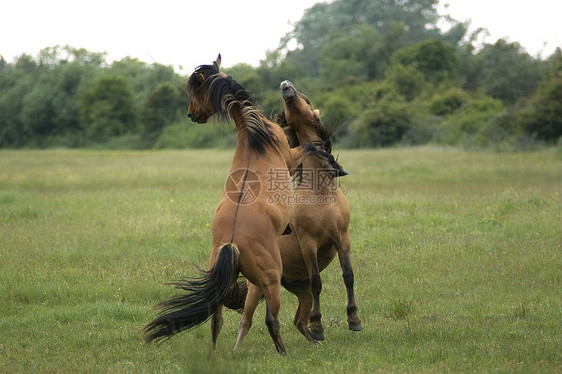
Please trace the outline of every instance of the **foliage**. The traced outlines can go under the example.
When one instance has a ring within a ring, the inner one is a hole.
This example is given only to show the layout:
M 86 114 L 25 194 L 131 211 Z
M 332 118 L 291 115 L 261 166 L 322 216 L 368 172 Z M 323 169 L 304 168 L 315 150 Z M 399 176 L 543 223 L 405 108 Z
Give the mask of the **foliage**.
M 177 122 L 165 128 L 154 145 L 154 149 L 160 149 L 211 148 L 222 148 L 231 147 L 236 144 L 236 133 L 234 125 L 228 128 L 211 124 L 207 125 L 196 124 L 194 123 Z
M 517 42 L 509 43 L 503 39 L 499 39 L 494 45 L 485 45 L 479 53 L 474 58 L 474 62 L 478 67 L 471 78 L 476 80 L 476 87 L 490 96 L 501 100 L 508 105 L 514 105 L 519 99 L 527 97 L 535 90 L 540 79 L 541 71 L 537 66 L 540 62 L 532 58 L 529 54 L 522 50 L 521 46 Z
M 321 109 L 324 121 L 333 128 L 336 141 L 344 147 L 409 145 L 431 143 L 504 149 L 524 149 L 545 143 L 554 144 L 560 140 L 560 84 L 556 53 L 545 61 L 531 56 L 517 43 L 501 39 L 492 44 L 479 42 L 486 29 L 479 29 L 467 35 L 467 24 L 436 13 L 436 0 L 339 0 L 319 3 L 308 9 L 292 30 L 283 37 L 277 49 L 268 52 L 258 68 L 242 63 L 224 70 L 251 92 L 265 115 L 270 116 L 282 109 L 283 102 L 279 93 L 279 82 L 289 79 Z M 187 104 L 184 90 L 186 78 L 179 75 L 169 66 L 146 63 L 130 57 L 107 64 L 105 54 L 67 46 L 55 46 L 42 49 L 36 57 L 22 55 L 11 64 L 0 58 L 0 148 L 39 147 L 65 147 L 140 148 L 221 146 L 234 143 L 223 139 L 220 133 L 198 129 L 184 136 L 181 123 Z M 104 81 L 111 90 L 106 93 L 98 86 Z
M 0 121 L 0 146 L 20 146 L 24 144 L 34 146 L 44 146 L 55 137 L 67 137 L 82 132 L 82 127 L 78 111 L 78 88 L 93 75 L 98 67 L 101 55 L 67 47 L 63 49 L 54 46 L 39 53 L 38 64 L 29 56 L 21 56 L 13 67 L 9 65 L 3 68 L 0 74 L 2 89 L 0 96 L 1 115 Z M 52 63 L 56 55 L 64 59 L 57 63 Z M 71 145 L 79 145 L 83 143 L 79 141 Z M 69 63 L 61 63 L 69 60 L 73 61 Z
M 562 140 L 562 52 L 558 49 L 551 62 L 551 67 L 546 73 L 540 83 L 536 91 L 530 98 L 524 109 L 521 110 L 521 125 L 526 133 L 541 140 L 552 143 Z
M 187 106 L 183 92 L 174 85 L 168 82 L 163 82 L 156 86 L 147 97 L 140 110 L 140 116 L 139 121 L 142 127 L 142 134 L 145 144 L 149 147 L 156 142 L 163 129 L 171 124 L 178 118 Z
M 83 89 L 80 93 L 80 101 L 79 106 L 81 119 L 86 127 L 86 132 L 88 140 L 94 143 L 105 142 L 109 140 L 113 137 L 121 136 L 133 132 L 135 125 L 134 95 L 124 78 L 113 76 L 102 76 L 95 81 L 91 86 Z
M 382 36 L 371 27 L 367 25 L 360 25 L 355 28 L 352 28 L 348 34 L 335 34 L 323 44 L 319 51 L 320 58 L 319 67 L 320 79 L 329 82 L 333 85 L 341 83 L 347 79 L 352 79 L 360 81 L 367 80 L 373 80 L 383 75 L 385 62 L 384 55 L 385 51 L 383 43 Z
M 135 105 L 141 105 L 146 99 L 153 89 L 161 83 L 166 82 L 180 86 L 185 87 L 185 79 L 180 78 L 174 71 L 172 67 L 163 65 L 157 63 L 149 64 L 142 62 L 135 58 L 126 57 L 121 60 L 113 62 L 108 70 L 108 75 L 120 76 L 125 79 L 135 95 Z
M 372 105 L 368 106 L 358 117 L 353 128 L 357 132 L 358 144 L 361 147 L 381 147 L 392 145 L 398 143 L 412 126 L 414 119 L 414 114 L 411 106 L 396 93 L 393 88 L 382 85 L 375 94 L 376 98 Z
M 421 95 L 424 91 L 426 89 L 427 83 L 423 75 L 415 65 L 410 65 L 406 66 L 399 64 L 395 64 L 386 70 L 386 80 L 395 87 L 398 93 L 408 101 L 410 101 Z
M 413 67 L 420 72 L 427 81 L 437 85 L 447 80 L 451 80 L 454 76 L 455 70 L 457 66 L 457 59 L 454 47 L 441 40 L 435 39 L 429 39 L 420 43 L 405 47 L 396 52 L 392 57 L 391 64 L 408 67 Z
M 295 39 L 299 47 L 297 50 L 287 52 L 287 59 L 298 65 L 305 66 L 306 71 L 312 76 L 317 77 L 320 71 L 320 50 L 335 33 L 347 36 L 360 25 L 367 25 L 378 33 L 391 37 L 395 43 L 387 43 L 387 58 L 398 48 L 406 44 L 417 42 L 424 39 L 430 35 L 436 34 L 435 30 L 426 30 L 426 24 L 434 25 L 438 18 L 435 5 L 438 1 L 434 0 L 411 1 L 413 0 L 395 1 L 340 0 L 328 3 L 319 3 L 307 10 L 301 20 L 296 23 L 294 31 L 283 40 L 280 47 L 287 49 L 290 42 Z M 386 61 L 376 61 L 378 65 Z
M 430 103 L 430 108 L 431 114 L 439 116 L 443 116 L 452 114 L 466 104 L 469 98 L 467 93 L 459 88 L 454 87 L 450 89 L 442 92 L 438 92 L 431 98 Z
M 476 95 L 472 97 L 466 97 L 466 102 L 460 107 L 444 119 L 443 124 L 445 128 L 444 134 L 441 140 L 444 144 L 461 144 L 467 146 L 490 146 L 486 134 L 490 131 L 490 127 L 494 126 L 494 121 L 505 112 L 505 108 L 501 101 L 485 96 L 480 96 Z

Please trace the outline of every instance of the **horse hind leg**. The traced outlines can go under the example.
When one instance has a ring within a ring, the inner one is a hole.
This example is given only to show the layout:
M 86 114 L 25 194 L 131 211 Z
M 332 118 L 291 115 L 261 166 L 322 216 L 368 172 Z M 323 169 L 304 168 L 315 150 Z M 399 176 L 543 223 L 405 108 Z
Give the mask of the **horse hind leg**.
M 244 307 L 243 316 L 239 326 L 237 339 L 235 345 L 234 349 L 236 350 L 241 348 L 243 344 L 243 340 L 252 325 L 252 321 L 255 310 L 262 296 L 262 294 L 257 286 L 256 286 L 250 282 L 247 282 L 247 293 L 245 302 Z
M 268 329 L 270 335 L 279 354 L 286 354 L 286 351 L 280 335 L 280 323 L 278 318 L 280 309 L 280 284 L 278 283 L 269 287 L 265 294 L 266 302 L 266 325 Z
M 309 279 L 296 281 L 291 280 L 284 282 L 283 285 L 287 290 L 297 296 L 299 304 L 293 322 L 295 326 L 308 341 L 313 344 L 318 344 L 320 340 L 313 338 L 310 327 L 310 313 L 313 303 Z
M 311 336 L 315 339 L 320 341 L 325 340 L 323 327 L 321 321 L 320 300 L 320 296 L 322 289 L 322 282 L 320 274 L 317 256 L 317 242 L 309 236 L 306 235 L 301 239 L 300 244 L 303 257 L 306 264 L 309 276 L 309 282 L 312 299 L 312 307 L 310 311 L 310 324 Z
M 212 342 L 213 346 L 213 350 L 216 348 L 216 344 L 218 336 L 222 328 L 223 322 L 222 307 L 221 305 L 213 315 L 211 321 Z
M 280 308 L 280 286 L 278 283 L 276 287 L 269 287 L 265 294 L 266 304 L 266 323 L 270 335 L 279 354 L 286 354 L 285 348 L 280 336 L 280 325 L 278 317 Z M 235 346 L 235 350 L 242 348 L 243 341 L 251 326 L 254 312 L 263 294 L 258 287 L 251 283 L 248 283 L 248 292 L 244 309 L 244 314 L 241 323 L 240 323 L 238 335 Z
M 219 306 L 215 313 L 213 315 L 211 319 L 211 324 L 212 344 L 212 348 L 208 355 L 207 359 L 211 360 L 215 358 L 216 344 L 219 334 L 222 328 L 223 323 L 222 306 Z

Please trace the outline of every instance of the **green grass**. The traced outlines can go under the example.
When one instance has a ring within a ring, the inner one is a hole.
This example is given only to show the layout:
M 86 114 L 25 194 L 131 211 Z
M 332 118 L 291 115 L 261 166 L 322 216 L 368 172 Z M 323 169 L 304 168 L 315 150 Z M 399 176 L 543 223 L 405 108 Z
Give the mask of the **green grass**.
M 141 328 L 155 316 L 152 306 L 176 292 L 164 282 L 196 274 L 196 266 L 206 267 L 211 243 L 210 225 L 232 157 L 232 150 L 167 151 L 157 152 L 48 151 L 0 151 L 0 372 L 238 373 L 492 372 L 561 372 L 562 207 L 560 199 L 562 176 L 562 152 L 556 148 L 526 153 L 471 152 L 440 148 L 405 149 L 340 151 L 340 161 L 351 174 L 340 181 L 352 208 L 352 257 L 356 278 L 356 297 L 364 328 L 360 333 L 348 331 L 345 313 L 345 291 L 337 262 L 322 273 L 324 284 L 322 295 L 326 342 L 317 346 L 309 345 L 292 324 L 297 300 L 286 292 L 282 292 L 281 332 L 289 355 L 278 357 L 264 323 L 264 304 L 259 307 L 242 350 L 232 353 L 240 315 L 227 310 L 215 361 L 206 361 L 210 340 L 209 323 L 162 344 L 144 345 Z

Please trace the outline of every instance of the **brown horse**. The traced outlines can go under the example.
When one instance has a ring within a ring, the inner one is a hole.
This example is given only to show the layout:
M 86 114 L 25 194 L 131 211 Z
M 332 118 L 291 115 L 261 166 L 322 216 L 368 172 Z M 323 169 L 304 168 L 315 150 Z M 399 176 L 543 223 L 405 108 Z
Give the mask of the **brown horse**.
M 190 99 L 187 116 L 194 122 L 205 123 L 214 114 L 234 120 L 237 128 L 237 145 L 228 177 L 212 223 L 213 248 L 211 252 L 208 271 L 203 271 L 199 278 L 181 280 L 172 284 L 188 293 L 163 302 L 157 306 L 163 310 L 157 318 L 145 327 L 147 342 L 171 337 L 179 332 L 193 328 L 212 318 L 211 323 L 213 351 L 223 322 L 222 307 L 228 300 L 232 287 L 241 272 L 248 281 L 248 290 L 235 348 L 239 348 L 252 323 L 252 318 L 259 301 L 264 296 L 266 304 L 266 323 L 270 335 L 279 353 L 286 353 L 280 334 L 279 315 L 282 263 L 278 240 L 283 233 L 288 231 L 291 207 L 287 202 L 293 194 L 289 172 L 302 162 L 309 155 L 313 154 L 323 159 L 323 165 L 335 174 L 343 170 L 329 153 L 319 150 L 309 142 L 291 150 L 282 129 L 268 120 L 257 108 L 252 98 L 242 86 L 219 70 L 221 59 L 220 55 L 212 64 L 198 66 L 189 79 L 187 89 Z
M 350 237 L 349 230 L 350 212 L 346 197 L 338 187 L 334 177 L 324 169 L 320 160 L 314 157 L 309 157 L 301 164 L 299 177 L 291 221 L 292 232 L 288 235 L 282 236 L 279 241 L 283 265 L 282 285 L 299 298 L 299 304 L 294 320 L 295 325 L 308 341 L 315 343 L 324 338 L 319 299 L 322 287 L 320 272 L 329 265 L 337 253 L 339 258 L 347 293 L 347 311 L 349 328 L 354 331 L 360 331 L 362 327 L 357 311 L 354 295 L 354 277 L 350 257 Z M 314 110 L 309 99 L 304 95 L 298 92 L 290 82 L 284 81 L 281 85 L 281 91 L 286 104 L 284 110 L 274 120 L 283 127 L 291 147 L 296 147 L 305 142 L 311 142 L 331 153 L 330 131 L 321 124 L 318 110 Z M 239 286 L 231 292 L 231 302 L 228 307 L 232 309 L 242 309 L 245 295 L 244 283 L 239 282 Z
M 292 233 L 279 239 L 283 264 L 283 286 L 298 297 L 299 305 L 294 322 L 299 331 L 308 339 L 324 340 L 323 328 L 321 318 L 319 298 L 322 287 L 320 272 L 329 265 L 337 253 L 343 273 L 343 277 L 347 292 L 347 305 L 348 325 L 351 330 L 360 331 L 362 328 L 354 298 L 354 277 L 350 257 L 350 235 L 349 230 L 350 212 L 347 200 L 331 174 L 325 171 L 319 159 L 315 157 L 309 157 L 302 163 L 302 177 L 300 183 L 296 188 L 297 196 L 291 221 Z M 283 81 L 281 85 L 281 92 L 285 102 L 284 110 L 275 120 L 284 126 L 291 148 L 310 142 L 318 145 L 326 151 L 331 152 L 330 132 L 320 123 L 318 110 L 314 110 L 309 99 L 297 91 L 289 81 Z

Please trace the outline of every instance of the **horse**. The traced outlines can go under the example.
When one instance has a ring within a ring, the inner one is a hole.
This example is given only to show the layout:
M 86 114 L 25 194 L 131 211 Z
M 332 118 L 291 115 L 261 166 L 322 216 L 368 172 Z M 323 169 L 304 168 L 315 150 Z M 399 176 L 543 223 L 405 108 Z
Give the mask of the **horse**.
M 169 338 L 180 332 L 196 327 L 211 319 L 212 353 L 216 348 L 216 343 L 223 323 L 222 306 L 230 303 L 231 294 L 240 273 L 248 280 L 242 321 L 239 326 L 235 349 L 239 349 L 252 324 L 252 318 L 259 301 L 263 296 L 266 306 L 266 325 L 278 353 L 285 354 L 286 350 L 281 338 L 279 318 L 282 263 L 278 240 L 281 235 L 291 231 L 289 224 L 291 204 L 286 203 L 294 193 L 290 183 L 290 172 L 311 155 L 315 155 L 321 159 L 324 166 L 336 175 L 346 173 L 332 156 L 309 142 L 291 150 L 282 129 L 267 119 L 259 110 L 250 94 L 234 79 L 220 71 L 221 54 L 211 65 L 199 65 L 188 79 L 187 91 L 190 98 L 187 115 L 193 122 L 206 123 L 210 117 L 216 114 L 221 118 L 233 120 L 237 128 L 237 144 L 228 176 L 212 222 L 212 248 L 209 261 L 209 271 L 200 270 L 200 276 L 193 279 L 181 279 L 170 284 L 187 292 L 156 305 L 161 311 L 157 317 L 144 328 L 146 342 Z
M 322 287 L 320 272 L 327 267 L 338 254 L 347 292 L 347 304 L 348 326 L 351 331 L 362 331 L 361 321 L 357 314 L 354 293 L 354 277 L 350 257 L 350 236 L 349 232 L 350 212 L 346 197 L 330 174 L 325 173 L 320 160 L 314 157 L 308 157 L 300 167 L 300 173 L 295 174 L 297 189 L 291 222 L 292 232 L 280 238 L 279 243 L 283 265 L 282 286 L 298 297 L 299 303 L 294 319 L 294 324 L 310 343 L 317 343 L 325 339 L 321 317 L 319 297 Z M 304 142 L 312 142 L 331 154 L 332 148 L 331 133 L 320 121 L 318 110 L 313 109 L 311 102 L 306 96 L 296 90 L 288 80 L 281 83 L 281 92 L 285 102 L 285 108 L 273 119 L 284 128 L 290 147 L 297 147 Z M 244 282 L 239 282 L 238 287 L 231 292 L 231 309 L 242 310 L 245 296 Z
M 331 173 L 326 173 L 320 160 L 314 156 L 303 160 L 301 176 L 307 174 L 296 189 L 297 196 L 291 221 L 292 233 L 279 239 L 283 266 L 282 285 L 298 297 L 299 304 L 294 320 L 295 327 L 311 342 L 324 340 L 324 330 L 321 322 L 320 297 L 322 286 L 320 272 L 329 265 L 337 253 L 342 271 L 347 294 L 347 320 L 349 329 L 353 331 L 362 331 L 361 319 L 358 317 L 354 294 L 354 276 L 350 256 L 351 251 L 349 226 L 350 220 L 350 209 L 346 198 Z M 280 86 L 285 105 L 283 111 L 274 119 L 285 128 L 290 147 L 296 147 L 309 142 L 316 144 L 330 154 L 332 145 L 330 137 L 330 131 L 323 126 L 319 117 L 319 111 L 314 109 L 309 99 L 301 93 L 288 81 L 283 81 Z

